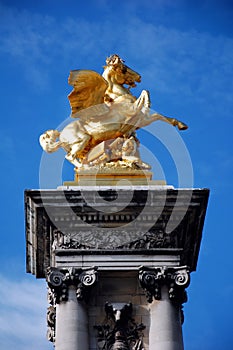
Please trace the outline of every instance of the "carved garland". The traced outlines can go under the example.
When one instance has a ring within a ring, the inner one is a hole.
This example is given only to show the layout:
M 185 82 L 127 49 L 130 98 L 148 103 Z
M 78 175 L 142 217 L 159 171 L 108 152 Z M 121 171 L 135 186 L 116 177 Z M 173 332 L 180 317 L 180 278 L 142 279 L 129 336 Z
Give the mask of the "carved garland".
M 114 249 L 142 249 L 165 248 L 174 248 L 179 246 L 177 239 L 177 232 L 173 232 L 168 234 L 163 228 L 160 228 L 155 230 L 155 229 L 140 235 L 140 239 L 130 241 L 130 231 L 118 230 L 114 229 L 114 233 L 118 238 L 120 243 L 119 237 L 124 234 L 124 238 L 129 236 L 129 243 L 124 244 L 120 244 L 114 247 Z M 67 233 L 65 234 L 60 231 L 56 229 L 53 232 L 53 238 L 52 250 L 54 251 L 57 249 L 83 249 L 88 250 L 94 248 L 87 244 L 80 243 L 76 235 L 71 234 Z M 107 235 L 105 230 L 101 236 L 101 246 L 108 246 L 109 244 L 110 237 L 112 237 L 112 233 L 110 229 Z M 88 231 L 88 240 L 90 240 L 92 235 L 96 239 L 95 235 L 95 231 Z M 79 232 L 79 238 L 82 233 L 84 232 Z M 136 235 L 134 231 L 133 236 Z M 99 230 L 100 234 L 102 232 Z

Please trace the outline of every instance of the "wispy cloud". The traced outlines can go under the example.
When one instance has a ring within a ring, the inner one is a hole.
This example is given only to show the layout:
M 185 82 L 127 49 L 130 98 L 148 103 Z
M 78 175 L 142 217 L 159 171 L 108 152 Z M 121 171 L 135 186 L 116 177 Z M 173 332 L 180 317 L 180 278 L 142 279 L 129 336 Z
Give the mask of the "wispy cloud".
M 0 52 L 9 56 L 24 68 L 25 75 L 31 83 L 43 88 L 52 83 L 53 75 L 60 69 L 64 69 L 64 62 L 70 65 L 68 69 L 82 68 L 83 61 L 88 66 L 83 68 L 92 68 L 95 63 L 100 68 L 103 63 L 104 56 L 116 51 L 127 59 L 127 63 L 131 61 L 136 67 L 138 66 L 143 77 L 143 83 L 147 84 L 147 88 L 153 93 L 159 90 L 168 94 L 174 99 L 181 96 L 189 102 L 209 105 L 209 114 L 220 112 L 220 105 L 225 104 L 224 113 L 229 113 L 231 109 L 231 91 L 233 91 L 233 39 L 221 36 L 215 37 L 209 34 L 192 31 L 183 31 L 146 22 L 140 19 L 136 15 L 129 17 L 127 23 L 124 23 L 124 34 L 122 34 L 122 25 L 118 23 L 118 19 L 113 17 L 99 21 L 84 19 L 78 16 L 72 17 L 66 17 L 59 22 L 53 17 L 34 13 L 5 6 L 1 6 L 0 43 Z M 114 36 L 112 32 L 114 27 Z
M 0 341 L 1 349 L 6 349 L 11 350 L 15 349 L 17 343 L 17 350 L 29 350 L 33 349 L 38 350 L 44 348 L 48 349 L 52 348 L 46 339 L 46 287 L 44 281 L 30 281 L 26 280 L 13 281 L 3 276 L 0 276 L 0 282 L 1 286 L 0 293 Z
M 0 148 L 0 154 L 3 153 L 4 153 L 8 155 L 8 157 L 13 157 L 13 156 L 15 152 L 14 150 L 15 148 L 14 140 L 12 136 L 6 134 L 8 133 L 4 131 L 6 130 L 0 130 L 0 141 L 1 139 Z

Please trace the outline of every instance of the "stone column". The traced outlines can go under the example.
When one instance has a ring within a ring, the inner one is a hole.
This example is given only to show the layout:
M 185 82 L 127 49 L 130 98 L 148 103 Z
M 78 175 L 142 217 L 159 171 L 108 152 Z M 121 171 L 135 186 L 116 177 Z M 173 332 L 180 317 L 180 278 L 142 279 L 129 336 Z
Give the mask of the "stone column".
M 141 268 L 139 274 L 139 279 L 142 287 L 146 293 L 147 299 L 150 304 L 150 319 L 149 342 L 149 350 L 184 350 L 183 344 L 182 329 L 183 318 L 182 303 L 187 302 L 187 297 L 185 289 L 189 284 L 190 279 L 188 270 L 186 266 L 182 267 L 171 267 Z
M 56 350 L 89 350 L 88 320 L 85 301 L 87 301 L 88 293 L 88 288 L 94 284 L 97 278 L 96 270 L 92 268 L 84 270 L 72 268 L 70 269 L 65 269 L 49 268 L 47 276 L 47 280 L 49 288 L 49 301 L 51 305 L 48 310 L 48 324 L 49 328 L 48 333 L 48 339 L 53 342 L 54 342 Z

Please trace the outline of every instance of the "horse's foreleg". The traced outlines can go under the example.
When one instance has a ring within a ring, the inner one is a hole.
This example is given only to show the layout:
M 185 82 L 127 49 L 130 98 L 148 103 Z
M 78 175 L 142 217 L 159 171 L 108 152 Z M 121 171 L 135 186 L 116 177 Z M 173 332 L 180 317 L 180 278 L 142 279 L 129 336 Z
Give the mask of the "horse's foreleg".
M 151 103 L 150 98 L 149 91 L 145 90 L 143 90 L 140 95 L 138 99 L 134 102 L 134 108 L 137 110 L 142 110 L 144 114 L 148 114 L 146 113 L 149 112 Z
M 177 126 L 179 130 L 185 130 L 189 127 L 186 124 L 174 118 L 167 117 L 162 115 L 158 113 L 153 113 L 155 114 L 151 114 L 148 119 L 152 119 L 154 121 L 160 120 L 170 124 L 174 126 Z M 150 124 L 149 122 L 148 124 Z

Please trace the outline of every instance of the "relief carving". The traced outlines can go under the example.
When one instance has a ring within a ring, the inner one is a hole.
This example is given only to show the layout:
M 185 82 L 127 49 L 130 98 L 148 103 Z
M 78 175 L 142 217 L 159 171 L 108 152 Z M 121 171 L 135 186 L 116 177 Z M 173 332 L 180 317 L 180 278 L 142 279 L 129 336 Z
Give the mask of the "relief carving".
M 154 232 L 150 232 L 150 231 L 144 234 L 141 238 L 126 245 L 123 245 L 119 248 L 139 249 L 143 249 L 164 248 L 171 248 L 175 246 L 176 240 L 173 234 L 172 233 L 168 233 L 164 230 L 161 229 Z
M 143 233 L 137 230 L 133 230 L 122 229 L 122 230 L 109 228 L 108 230 L 97 228 L 87 231 L 80 231 L 77 233 L 67 233 L 65 234 L 56 229 L 53 233 L 54 238 L 53 239 L 52 250 L 61 249 L 82 249 L 86 250 L 95 249 L 142 249 L 165 248 L 178 248 L 177 237 L 177 232 L 167 233 L 164 227 L 162 228 Z
M 143 335 L 142 331 L 146 328 L 143 324 L 138 324 L 133 320 L 131 316 L 132 312 L 132 304 L 130 303 L 127 304 L 123 303 L 109 303 L 107 302 L 105 306 L 106 317 L 106 321 L 103 325 L 98 325 L 94 327 L 97 331 L 97 338 L 99 349 L 114 350 L 143 350 Z
M 91 248 L 87 246 L 80 243 L 79 242 L 79 241 L 72 238 L 71 234 L 65 234 L 63 233 L 59 230 L 55 229 L 53 232 L 53 237 L 52 250 L 54 251 L 57 249 L 89 249 Z

